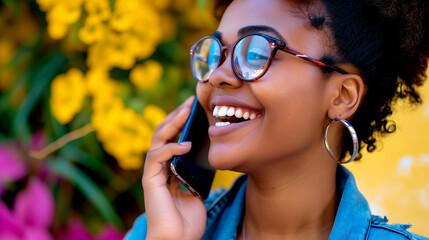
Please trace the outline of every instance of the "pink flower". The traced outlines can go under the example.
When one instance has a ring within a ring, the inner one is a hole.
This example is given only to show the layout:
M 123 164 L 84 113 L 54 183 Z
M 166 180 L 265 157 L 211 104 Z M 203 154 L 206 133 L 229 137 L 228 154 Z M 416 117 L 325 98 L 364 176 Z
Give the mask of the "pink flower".
M 63 233 L 56 239 L 61 240 L 73 240 L 77 239 L 82 240 L 119 240 L 123 239 L 124 235 L 117 231 L 113 226 L 109 225 L 104 226 L 99 233 L 98 236 L 95 237 L 90 234 L 82 223 L 82 222 L 75 218 L 71 220 L 70 221 L 69 226 L 66 232 Z
M 49 240 L 53 239 L 49 232 L 49 228 L 53 222 L 54 212 L 54 199 L 49 189 L 37 178 L 30 179 L 30 181 L 26 189 L 18 194 L 15 200 L 13 212 L 2 202 L 0 202 L 0 239 L 45 240 Z
M 69 221 L 69 225 L 67 230 L 57 237 L 58 240 L 73 240 L 77 239 L 82 240 L 93 240 L 96 238 L 93 238 L 91 234 L 87 231 L 84 225 L 78 220 L 74 218 Z
M 99 232 L 97 240 L 121 240 L 124 238 L 124 234 L 120 233 L 116 228 L 111 225 L 105 225 L 102 230 Z
M 0 197 L 4 193 L 5 189 L 5 183 L 14 181 L 23 178 L 27 173 L 27 167 L 8 146 L 4 145 L 0 145 Z

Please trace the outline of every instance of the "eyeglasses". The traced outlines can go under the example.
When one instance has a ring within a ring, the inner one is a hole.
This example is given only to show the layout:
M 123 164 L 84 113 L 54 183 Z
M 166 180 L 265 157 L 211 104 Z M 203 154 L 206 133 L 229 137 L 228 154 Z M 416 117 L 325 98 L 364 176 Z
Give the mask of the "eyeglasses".
M 192 46 L 190 51 L 191 59 L 191 66 L 194 77 L 201 82 L 207 82 L 210 76 L 220 65 L 224 60 L 224 51 L 232 49 L 231 63 L 234 72 L 237 77 L 244 81 L 253 81 L 262 77 L 267 71 L 277 51 L 280 50 L 315 64 L 318 66 L 336 71 L 343 74 L 348 73 L 343 70 L 330 64 L 326 64 L 318 60 L 301 53 L 287 46 L 285 42 L 260 33 L 251 33 L 241 37 L 231 46 L 224 46 L 216 37 L 212 36 L 203 37 Z

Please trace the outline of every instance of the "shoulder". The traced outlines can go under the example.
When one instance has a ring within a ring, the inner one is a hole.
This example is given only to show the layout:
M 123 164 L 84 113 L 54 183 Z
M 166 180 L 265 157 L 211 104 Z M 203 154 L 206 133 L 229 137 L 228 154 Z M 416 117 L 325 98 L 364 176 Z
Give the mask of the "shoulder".
M 371 240 L 379 239 L 398 240 L 429 240 L 428 238 L 409 232 L 408 229 L 412 226 L 408 224 L 388 224 L 388 219 L 385 217 L 374 216 L 374 214 L 371 218 L 370 228 L 368 232 L 368 235 L 366 239 Z

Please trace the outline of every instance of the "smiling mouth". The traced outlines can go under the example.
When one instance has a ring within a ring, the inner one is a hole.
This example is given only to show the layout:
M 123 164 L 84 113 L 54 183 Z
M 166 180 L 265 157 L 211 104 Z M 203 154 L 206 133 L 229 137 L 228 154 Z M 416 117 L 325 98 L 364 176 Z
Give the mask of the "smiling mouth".
M 260 116 L 261 116 L 261 114 L 253 110 L 241 107 L 232 106 L 216 105 L 213 110 L 213 117 L 215 117 L 215 125 L 216 127 L 220 127 L 227 126 L 234 123 L 239 123 L 252 120 Z

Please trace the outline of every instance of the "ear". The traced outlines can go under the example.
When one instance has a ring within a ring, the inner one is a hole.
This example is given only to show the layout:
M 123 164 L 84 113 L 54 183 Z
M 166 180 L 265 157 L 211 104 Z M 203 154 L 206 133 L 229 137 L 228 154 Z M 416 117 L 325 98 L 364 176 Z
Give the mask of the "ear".
M 331 119 L 339 118 L 340 119 L 348 119 L 352 117 L 359 107 L 361 102 L 363 98 L 365 86 L 363 80 L 359 75 L 355 74 L 344 74 L 331 78 L 330 93 L 330 100 L 329 104 L 328 117 Z

